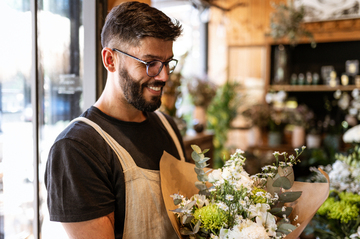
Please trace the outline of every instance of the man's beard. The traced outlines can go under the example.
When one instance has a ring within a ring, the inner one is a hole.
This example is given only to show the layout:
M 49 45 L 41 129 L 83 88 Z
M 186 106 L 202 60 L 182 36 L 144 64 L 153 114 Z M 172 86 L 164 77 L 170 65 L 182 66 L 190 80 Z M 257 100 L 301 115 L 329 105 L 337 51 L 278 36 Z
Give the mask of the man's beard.
M 144 112 L 152 112 L 159 108 L 161 105 L 161 95 L 159 96 L 153 96 L 150 101 L 151 102 L 147 102 L 143 95 L 144 88 L 148 85 L 146 84 L 141 84 L 140 82 L 136 82 L 129 74 L 127 70 L 125 68 L 121 68 L 119 73 L 120 77 L 122 80 L 120 83 L 126 100 L 137 109 Z M 153 85 L 153 86 L 162 87 L 165 85 L 165 82 L 160 81 L 156 81 Z

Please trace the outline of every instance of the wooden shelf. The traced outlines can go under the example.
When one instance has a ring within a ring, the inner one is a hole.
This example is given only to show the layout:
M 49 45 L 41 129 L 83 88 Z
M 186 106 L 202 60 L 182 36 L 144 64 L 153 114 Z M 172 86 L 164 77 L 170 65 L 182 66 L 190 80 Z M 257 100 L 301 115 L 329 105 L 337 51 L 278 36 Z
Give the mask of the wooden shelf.
M 296 92 L 318 91 L 322 91 L 323 92 L 327 91 L 329 92 L 338 90 L 345 91 L 351 91 L 357 88 L 360 89 L 360 86 L 352 85 L 342 86 L 338 86 L 332 87 L 328 85 L 270 85 L 269 88 L 270 90 L 277 91 Z

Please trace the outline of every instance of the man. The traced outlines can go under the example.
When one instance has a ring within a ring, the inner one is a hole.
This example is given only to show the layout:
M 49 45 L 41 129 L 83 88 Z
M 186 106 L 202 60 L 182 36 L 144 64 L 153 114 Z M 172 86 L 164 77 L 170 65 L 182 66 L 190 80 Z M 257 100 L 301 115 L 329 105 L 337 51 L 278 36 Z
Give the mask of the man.
M 173 57 L 172 46 L 174 40 L 183 32 L 178 21 L 173 21 L 160 11 L 143 3 L 135 2 L 126 2 L 114 8 L 108 15 L 101 34 L 103 48 L 102 53 L 103 63 L 108 72 L 106 86 L 101 96 L 94 105 L 73 122 L 59 135 L 50 151 L 46 169 L 45 181 L 48 192 L 48 204 L 51 221 L 61 221 L 70 238 L 102 239 L 113 238 L 177 238 L 169 219 L 161 196 L 159 176 L 159 163 L 164 151 L 183 161 L 183 147 L 180 134 L 171 118 L 155 111 L 161 104 L 162 90 L 177 62 Z

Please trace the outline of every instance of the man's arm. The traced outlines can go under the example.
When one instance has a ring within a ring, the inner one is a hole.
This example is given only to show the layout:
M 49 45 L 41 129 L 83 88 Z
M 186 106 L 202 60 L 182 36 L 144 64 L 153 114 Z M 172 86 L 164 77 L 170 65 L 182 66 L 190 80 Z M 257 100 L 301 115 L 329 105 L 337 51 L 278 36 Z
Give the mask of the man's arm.
M 82 222 L 68 223 L 62 223 L 63 226 L 70 239 L 100 239 L 98 238 L 105 239 L 115 239 L 114 230 L 114 212 L 109 214 L 109 215 L 95 219 Z

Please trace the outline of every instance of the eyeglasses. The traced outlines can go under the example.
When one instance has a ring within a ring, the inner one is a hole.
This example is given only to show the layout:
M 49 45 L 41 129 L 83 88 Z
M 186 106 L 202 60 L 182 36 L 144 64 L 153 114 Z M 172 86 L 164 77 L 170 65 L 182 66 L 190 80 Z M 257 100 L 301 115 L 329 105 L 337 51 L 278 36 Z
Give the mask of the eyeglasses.
M 111 49 L 120 53 L 121 53 L 138 61 L 146 65 L 146 72 L 149 77 L 154 77 L 158 75 L 159 75 L 162 70 L 164 65 L 167 69 L 167 73 L 170 74 L 173 72 L 178 62 L 178 60 L 174 59 L 164 62 L 157 60 L 152 61 L 148 62 L 144 61 L 133 56 L 129 54 L 119 50 L 115 48 Z

